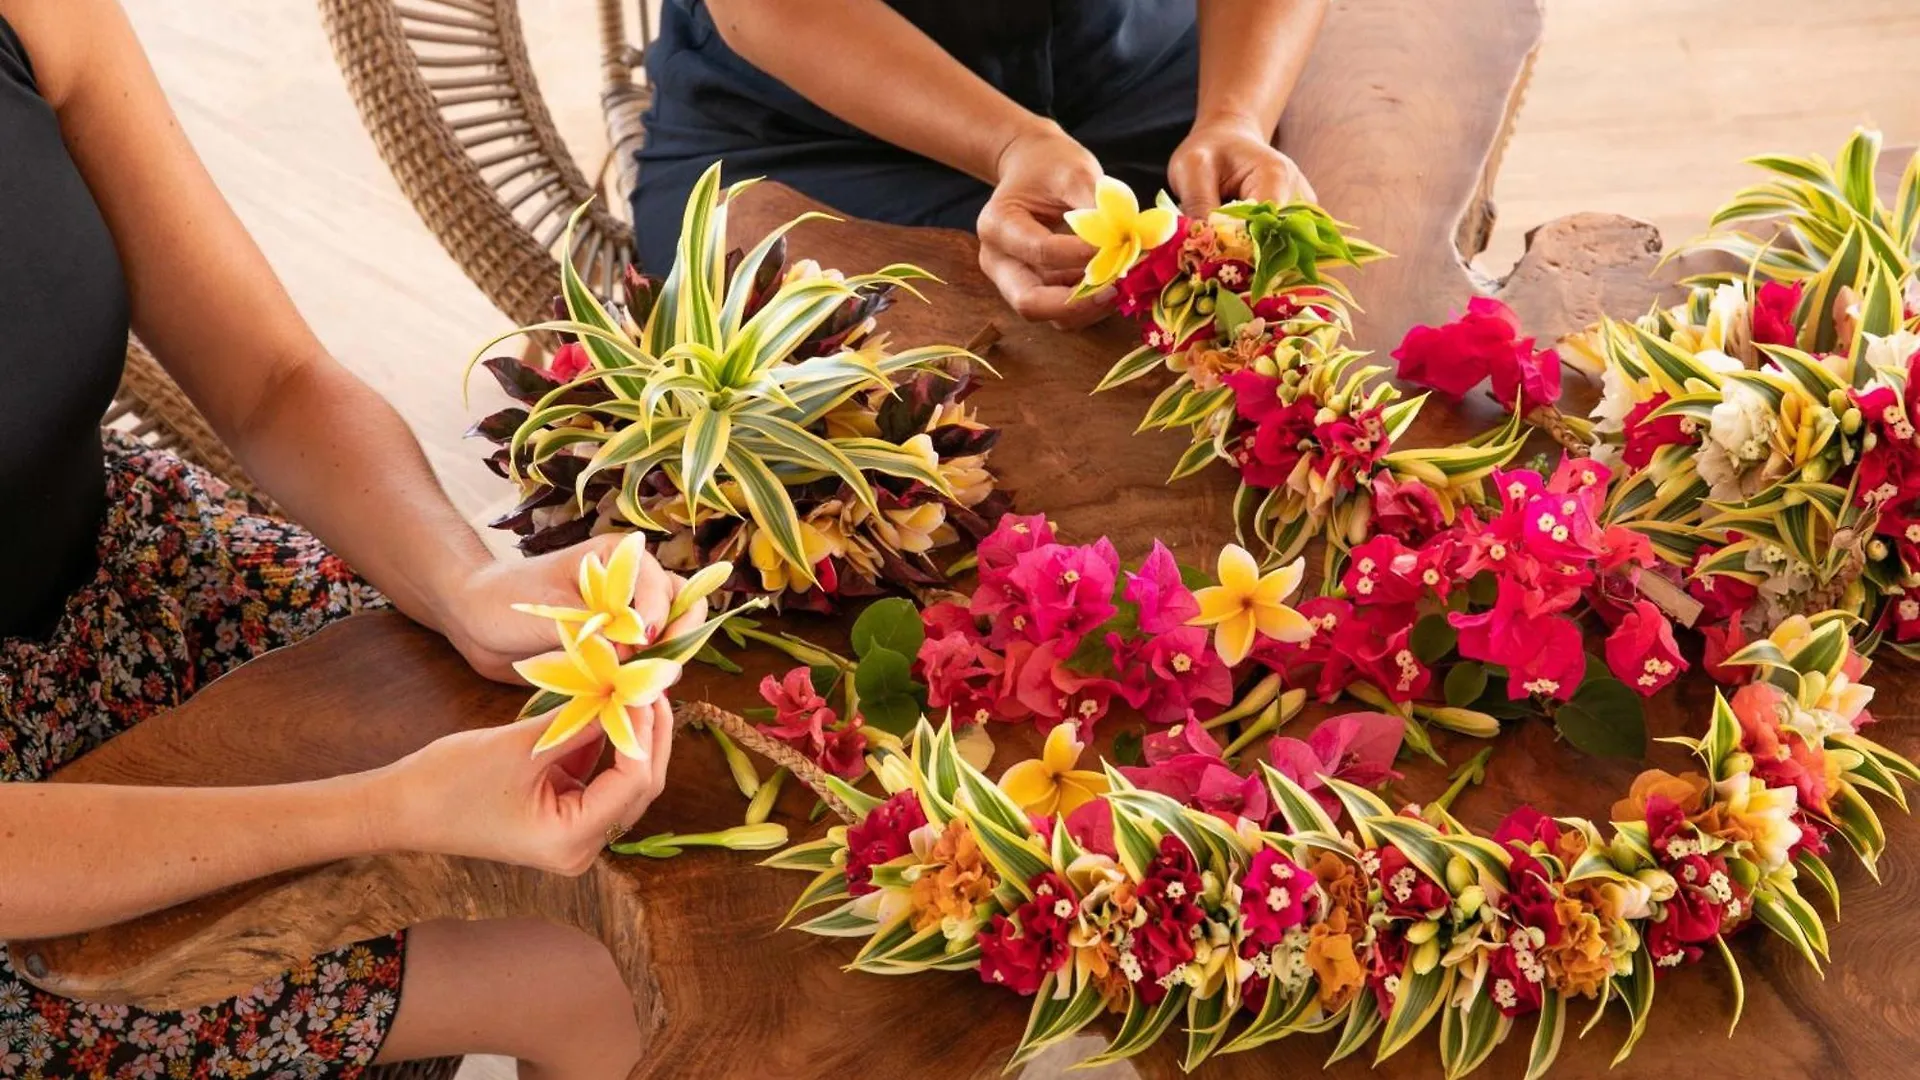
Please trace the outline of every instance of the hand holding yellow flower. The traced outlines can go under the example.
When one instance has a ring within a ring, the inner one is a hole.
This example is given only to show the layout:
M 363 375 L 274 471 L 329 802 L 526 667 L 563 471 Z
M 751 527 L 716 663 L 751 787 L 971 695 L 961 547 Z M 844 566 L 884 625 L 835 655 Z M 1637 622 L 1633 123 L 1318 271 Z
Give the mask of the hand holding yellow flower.
M 643 658 L 621 663 L 616 649 L 606 638 L 574 633 L 561 624 L 562 651 L 540 655 L 516 663 L 513 669 L 535 687 L 571 699 L 559 709 L 533 751 L 537 754 L 562 744 L 597 719 L 617 751 L 633 759 L 644 756 L 628 710 L 652 705 L 682 676 L 681 663 L 661 658 Z
M 1096 184 L 1094 207 L 1068 211 L 1063 218 L 1075 234 L 1097 249 L 1074 295 L 1083 296 L 1107 285 L 1125 273 L 1143 253 L 1159 246 L 1172 237 L 1178 222 L 1177 214 L 1169 207 L 1157 206 L 1142 210 L 1132 189 L 1121 180 L 1102 176 Z
M 1220 584 L 1199 590 L 1195 595 L 1201 613 L 1189 621 L 1191 625 L 1214 627 L 1215 647 L 1223 661 L 1230 666 L 1239 664 L 1250 654 L 1257 635 L 1285 643 L 1304 641 L 1313 635 L 1313 623 L 1283 601 L 1297 589 L 1304 575 L 1303 558 L 1263 575 L 1253 555 L 1237 545 L 1229 544 L 1221 551 L 1217 567 Z
M 583 607 L 575 608 L 535 604 L 514 604 L 514 610 L 554 620 L 562 625 L 563 639 L 569 624 L 579 624 L 575 633 L 583 638 L 599 634 L 611 641 L 629 645 L 644 645 L 650 640 L 649 631 L 633 605 L 645 549 L 645 535 L 635 531 L 620 541 L 604 565 L 596 552 L 583 557 L 579 566 L 579 589 Z
M 1059 723 L 1048 735 L 1040 758 L 1021 761 L 1008 768 L 998 784 L 1002 790 L 1030 814 L 1063 816 L 1108 790 L 1108 783 L 1104 773 L 1073 769 L 1085 746 L 1075 738 L 1075 724 Z

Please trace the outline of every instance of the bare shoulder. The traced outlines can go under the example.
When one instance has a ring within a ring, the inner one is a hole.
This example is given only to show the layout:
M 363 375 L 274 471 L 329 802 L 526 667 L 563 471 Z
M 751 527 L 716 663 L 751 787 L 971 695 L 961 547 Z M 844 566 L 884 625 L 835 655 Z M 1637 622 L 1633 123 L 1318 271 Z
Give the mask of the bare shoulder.
M 28 54 L 41 95 L 59 110 L 89 78 L 95 52 L 90 43 L 103 37 L 116 38 L 126 31 L 126 17 L 117 0 L 0 0 L 0 15 L 10 24 Z

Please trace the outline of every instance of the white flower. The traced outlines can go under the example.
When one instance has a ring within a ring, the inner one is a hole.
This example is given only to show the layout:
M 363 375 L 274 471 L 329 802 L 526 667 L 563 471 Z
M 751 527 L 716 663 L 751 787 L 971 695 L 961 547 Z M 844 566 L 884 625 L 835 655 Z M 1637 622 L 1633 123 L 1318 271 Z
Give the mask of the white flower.
M 1724 374 L 1745 370 L 1745 366 L 1740 360 L 1719 350 L 1709 348 L 1695 353 L 1695 359 L 1717 373 Z
M 1867 334 L 1863 356 L 1872 371 L 1896 372 L 1904 376 L 1908 360 L 1920 347 L 1920 334 L 1903 329 L 1887 336 Z
M 1737 350 L 1745 338 L 1748 325 L 1748 304 L 1743 287 L 1732 284 L 1722 284 L 1716 290 L 1710 302 L 1707 320 L 1703 333 L 1702 344 L 1708 346 L 1712 352 L 1732 347 Z
M 1595 420 L 1594 429 L 1595 433 L 1609 433 L 1623 431 L 1625 417 L 1638 403 L 1641 395 L 1637 386 L 1616 366 L 1609 364 L 1602 371 L 1602 396 L 1590 415 Z
M 1742 382 L 1730 381 L 1723 385 L 1723 400 L 1713 407 L 1710 415 L 1709 436 L 1712 443 L 1722 448 L 1737 463 L 1751 463 L 1764 460 L 1769 455 L 1771 440 L 1779 423 L 1770 402 L 1757 390 Z
M 1793 787 L 1771 788 L 1743 771 L 1715 784 L 1715 791 L 1723 808 L 1751 829 L 1754 856 L 1764 871 L 1771 872 L 1787 865 L 1790 849 L 1800 840 L 1801 830 L 1792 820 L 1797 801 L 1797 792 Z

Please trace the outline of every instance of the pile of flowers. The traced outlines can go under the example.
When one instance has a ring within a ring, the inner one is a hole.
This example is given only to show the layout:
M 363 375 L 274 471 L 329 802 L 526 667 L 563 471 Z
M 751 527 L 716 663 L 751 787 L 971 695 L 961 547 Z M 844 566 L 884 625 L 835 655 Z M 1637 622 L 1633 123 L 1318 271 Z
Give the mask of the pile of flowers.
M 879 769 L 888 797 L 857 795 L 856 821 L 772 857 L 768 864 L 813 874 L 788 920 L 807 933 L 865 939 L 850 966 L 877 974 L 974 969 L 982 980 L 1033 1000 L 1015 1065 L 1110 1013 L 1118 1019 L 1110 1044 L 1087 1064 L 1130 1057 L 1180 1027 L 1184 1068 L 1301 1032 L 1337 1032 L 1336 1061 L 1373 1042 L 1378 1063 L 1438 1020 L 1444 1068 L 1454 1077 L 1475 1069 L 1524 1017 L 1535 1018 L 1527 1077 L 1544 1075 L 1559 1050 L 1573 999 L 1622 1004 L 1631 1023 L 1621 1059 L 1646 1030 L 1657 978 L 1716 954 L 1739 979 L 1726 939 L 1753 925 L 1784 938 L 1817 967 L 1827 955 L 1826 925 L 1802 889 L 1810 882 L 1837 904 L 1828 840 L 1837 834 L 1871 867 L 1885 842 L 1866 792 L 1904 804 L 1901 783 L 1920 779 L 1916 766 L 1864 736 L 1865 662 L 1849 645 L 1844 614 L 1794 620 L 1728 659 L 1751 676 L 1730 699 L 1718 694 L 1703 738 L 1682 740 L 1700 761 L 1697 773 L 1644 772 L 1612 810 L 1610 826 L 1518 808 L 1488 837 L 1469 831 L 1439 802 L 1396 810 L 1367 789 L 1386 777 L 1261 765 L 1236 805 L 1152 789 L 1121 768 L 1077 769 L 1073 724 L 1056 725 L 1041 760 L 1014 765 L 996 785 L 957 755 L 951 730 L 924 726 Z M 1346 723 L 1314 735 L 1341 760 L 1368 724 Z M 1156 752 L 1161 765 L 1206 749 L 1173 745 L 1200 726 L 1181 725 Z
M 484 364 L 516 404 L 480 420 L 471 431 L 497 445 L 488 465 L 518 487 L 519 502 L 491 524 L 518 534 L 527 553 L 550 551 L 604 531 L 637 529 L 657 536 L 656 554 L 669 569 L 691 571 L 726 560 L 740 568 L 722 587 L 728 595 L 768 595 L 788 607 L 831 611 L 839 601 L 944 582 L 931 552 L 984 535 L 1007 504 L 986 464 L 998 433 L 979 422 L 966 402 L 982 363 L 960 347 L 938 345 L 895 351 L 876 319 L 925 272 L 902 264 L 851 278 L 803 259 L 788 266 L 784 225 L 745 253 L 725 254 L 727 205 L 746 185 L 722 191 L 716 165 L 693 190 L 674 268 L 662 283 L 634 276 L 624 305 L 594 298 L 565 258 L 555 320 L 513 332 L 552 332 L 563 342 L 543 369 L 501 356 Z
M 1289 561 L 1317 536 L 1337 545 L 1365 533 L 1371 505 L 1386 490 L 1417 480 L 1449 503 L 1519 450 L 1518 427 L 1475 447 L 1396 450 L 1395 444 L 1416 419 L 1425 397 L 1405 398 L 1362 353 L 1347 347 L 1350 296 L 1326 269 L 1361 265 L 1386 253 L 1344 233 L 1345 227 L 1311 204 L 1231 203 L 1203 218 L 1186 218 L 1166 203 L 1141 212 L 1123 184 L 1104 180 L 1099 207 L 1069 217 L 1074 230 L 1098 249 L 1082 287 L 1113 286 L 1118 310 L 1141 325 L 1144 343 L 1115 364 L 1095 389 L 1106 391 L 1165 369 L 1176 375 L 1151 403 L 1139 429 L 1190 429 L 1194 441 L 1173 470 L 1170 482 L 1198 472 L 1216 460 L 1229 463 L 1242 477 L 1235 518 L 1276 560 Z

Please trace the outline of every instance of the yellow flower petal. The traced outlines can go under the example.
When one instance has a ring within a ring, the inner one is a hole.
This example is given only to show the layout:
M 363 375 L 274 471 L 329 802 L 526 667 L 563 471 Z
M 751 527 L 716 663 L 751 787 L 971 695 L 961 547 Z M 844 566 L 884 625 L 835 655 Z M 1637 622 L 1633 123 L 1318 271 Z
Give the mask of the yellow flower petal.
M 594 598 L 600 595 L 604 579 L 604 569 L 596 553 L 590 553 L 583 557 L 578 569 L 578 583 L 579 591 L 584 603 L 591 608 L 596 606 Z
M 627 706 L 637 706 L 650 703 L 658 698 L 678 681 L 682 673 L 682 665 L 671 660 L 652 658 L 634 660 L 619 666 L 612 679 L 612 697 Z
M 630 608 L 612 616 L 600 629 L 601 634 L 612 642 L 629 645 L 643 645 L 648 643 L 648 630 L 635 611 Z
M 1246 606 L 1243 599 L 1222 586 L 1211 586 L 1195 592 L 1195 598 L 1200 612 L 1189 621 L 1189 625 L 1214 625 L 1242 612 Z
M 1111 223 L 1130 223 L 1139 213 L 1138 201 L 1132 189 L 1124 182 L 1109 176 L 1102 176 L 1095 184 L 1095 205 L 1100 214 Z
M 1063 780 L 1058 786 L 1057 813 L 1063 817 L 1096 797 L 1096 792 L 1078 783 Z
M 553 719 L 532 750 L 535 755 L 565 743 L 592 722 L 598 713 L 603 700 L 595 696 L 582 696 L 573 699 L 556 711 Z
M 1052 813 L 1057 803 L 1058 791 L 1053 777 L 1039 759 L 1029 759 L 1010 766 L 1000 779 L 999 785 L 1005 794 L 1029 813 L 1042 814 Z
M 617 752 L 629 758 L 636 759 L 643 757 L 646 753 L 640 746 L 629 710 L 616 702 L 606 701 L 599 712 L 600 723 Z
M 1254 591 L 1253 604 L 1258 605 L 1276 605 L 1283 601 L 1298 588 L 1304 575 L 1304 558 L 1297 558 L 1293 563 L 1262 576 Z
M 1089 263 L 1085 273 L 1085 283 L 1095 287 L 1105 285 L 1116 279 L 1130 267 L 1138 253 L 1138 245 L 1129 238 L 1121 244 L 1101 248 Z
M 1312 637 L 1315 631 L 1314 623 L 1295 609 L 1282 605 L 1256 606 L 1252 611 L 1257 631 L 1262 636 L 1276 641 L 1290 643 L 1304 641 Z
M 615 685 L 616 674 L 620 666 L 618 654 L 611 643 L 601 637 L 581 635 L 575 639 L 577 654 L 576 664 L 591 681 L 593 686 L 604 694 Z
M 584 622 L 593 617 L 594 613 L 583 609 L 536 604 L 513 604 L 512 609 L 519 612 L 560 622 Z
M 615 548 L 606 566 L 600 595 L 590 602 L 600 610 L 614 613 L 631 607 L 645 548 L 645 538 L 640 532 L 627 534 Z
M 1260 578 L 1258 563 L 1248 551 L 1236 544 L 1228 544 L 1221 551 L 1217 564 L 1220 585 L 1240 597 L 1250 596 L 1256 589 Z
M 1218 625 L 1214 630 L 1216 650 L 1224 662 L 1231 666 L 1239 665 L 1249 654 L 1255 640 L 1256 624 L 1252 612 L 1244 612 Z
M 1066 223 L 1076 236 L 1098 249 L 1104 249 L 1118 244 L 1123 238 L 1115 226 L 1096 209 L 1081 208 L 1067 211 L 1063 217 Z
M 1143 249 L 1156 248 L 1171 238 L 1177 226 L 1177 215 L 1167 208 L 1155 206 L 1140 213 L 1136 223 L 1136 240 Z
M 540 689 L 572 697 L 583 695 L 595 695 L 600 688 L 595 686 L 570 652 L 550 652 L 515 662 L 512 668 L 529 683 Z
M 1044 744 L 1041 759 L 1050 774 L 1059 775 L 1071 770 L 1083 749 L 1083 745 L 1075 738 L 1076 731 L 1074 723 L 1060 723 L 1049 732 Z

